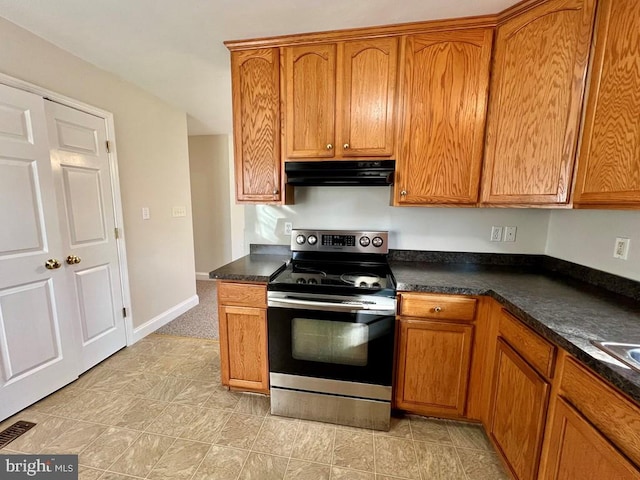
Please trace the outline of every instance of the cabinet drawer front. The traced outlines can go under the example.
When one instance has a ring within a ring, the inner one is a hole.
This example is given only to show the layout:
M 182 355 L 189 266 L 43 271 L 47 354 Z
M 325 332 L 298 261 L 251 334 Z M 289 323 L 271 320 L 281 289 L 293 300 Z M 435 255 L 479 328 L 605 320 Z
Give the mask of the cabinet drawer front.
M 540 373 L 548 378 L 552 378 L 554 372 L 556 347 L 551 344 L 536 334 L 510 314 L 503 310 L 500 318 L 499 327 L 499 334 L 524 358 Z
M 461 320 L 474 321 L 476 305 L 476 299 L 460 296 L 402 293 L 400 296 L 400 314 L 406 316 L 421 317 L 425 318 L 449 320 Z
M 602 380 L 580 365 L 572 357 L 566 357 L 560 388 L 560 393 L 573 405 L 601 432 L 613 443 L 638 465 L 640 465 L 640 408 L 622 395 L 606 384 Z
M 266 308 L 266 285 L 256 284 L 220 282 L 218 286 L 218 301 L 220 305 L 231 305 L 246 306 L 262 308 Z

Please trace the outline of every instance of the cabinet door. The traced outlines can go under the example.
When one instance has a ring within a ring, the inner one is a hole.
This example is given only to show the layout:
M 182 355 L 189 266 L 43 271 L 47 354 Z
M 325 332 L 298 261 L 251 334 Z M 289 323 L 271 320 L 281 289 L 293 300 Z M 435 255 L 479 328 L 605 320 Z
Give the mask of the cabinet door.
M 231 52 L 232 78 L 232 91 L 234 122 L 236 197 L 239 202 L 281 202 L 280 145 L 280 95 L 279 72 L 279 52 L 276 48 Z
M 640 472 L 619 452 L 586 420 L 562 398 L 558 397 L 555 407 L 555 412 L 548 437 L 549 447 L 549 462 L 542 478 L 548 480 L 567 480 L 571 479 L 592 480 L 612 479 L 621 480 L 637 480 L 640 476 Z
M 396 398 L 396 407 L 416 413 L 459 417 L 463 415 L 466 403 L 471 353 L 473 325 L 411 319 L 400 319 L 399 324 L 399 341 Z
M 284 49 L 286 84 L 286 130 L 287 158 L 306 158 L 333 157 L 335 153 L 335 96 L 336 74 L 336 44 L 288 47 Z
M 599 3 L 594 57 L 590 82 L 590 91 L 585 118 L 574 201 L 581 206 L 591 204 L 614 205 L 639 208 L 640 203 L 640 116 L 640 4 L 637 0 L 604 0 Z
M 395 204 L 400 205 L 439 204 L 469 204 L 477 202 L 483 148 L 486 104 L 493 31 L 488 28 L 468 31 L 446 32 L 409 36 L 406 40 L 404 59 L 402 63 L 404 70 L 402 90 L 402 142 L 399 153 L 395 186 Z
M 495 366 L 494 393 L 490 426 L 490 435 L 518 480 L 534 480 L 537 474 L 548 401 L 549 384 L 541 377 L 506 343 L 499 339 Z
M 578 133 L 595 6 L 595 0 L 551 0 L 506 21 L 497 28 L 488 122 L 482 197 L 482 202 L 498 204 L 555 204 L 569 202 Z
M 221 305 L 219 309 L 221 368 L 222 384 L 233 387 L 267 393 L 269 389 L 268 374 L 266 309 L 229 306 Z
M 338 103 L 337 112 L 340 136 L 336 150 L 338 156 L 391 156 L 394 151 L 394 110 L 397 78 L 398 38 L 382 38 L 360 41 L 346 42 L 340 45 L 341 61 L 338 82 Z

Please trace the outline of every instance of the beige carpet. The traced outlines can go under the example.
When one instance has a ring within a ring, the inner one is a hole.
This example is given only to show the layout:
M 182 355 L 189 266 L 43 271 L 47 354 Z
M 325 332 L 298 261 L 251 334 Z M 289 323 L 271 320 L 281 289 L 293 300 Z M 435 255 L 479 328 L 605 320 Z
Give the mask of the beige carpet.
M 199 305 L 198 305 L 158 330 L 154 333 L 163 334 L 210 339 L 218 339 L 219 335 L 217 305 L 217 282 L 204 280 L 196 282 L 197 293 L 199 297 Z

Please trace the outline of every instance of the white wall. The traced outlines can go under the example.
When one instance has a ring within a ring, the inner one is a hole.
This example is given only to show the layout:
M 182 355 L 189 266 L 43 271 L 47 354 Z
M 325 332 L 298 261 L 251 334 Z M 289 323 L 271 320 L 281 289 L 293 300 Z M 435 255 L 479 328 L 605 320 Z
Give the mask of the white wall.
M 555 211 L 551 212 L 546 250 L 548 255 L 632 279 L 640 281 L 640 211 L 575 210 L 570 211 Z M 616 237 L 625 237 L 631 239 L 628 260 L 613 259 L 614 244 Z
M 378 229 L 390 231 L 390 248 L 401 249 L 542 254 L 545 250 L 549 215 L 547 210 L 526 209 L 389 207 L 390 187 L 297 187 L 295 205 L 278 207 L 265 205 L 245 206 L 245 250 L 252 243 L 290 244 L 290 237 L 283 234 L 285 221 L 292 221 L 294 228 Z M 517 226 L 517 242 L 489 242 L 492 225 L 503 226 Z
M 135 326 L 139 326 L 195 295 L 194 257 L 191 218 L 186 115 L 151 95 L 111 74 L 101 70 L 0 17 L 0 72 L 26 81 L 114 113 L 124 218 L 124 231 L 126 237 L 132 300 L 131 310 Z M 172 206 L 187 206 L 187 217 L 171 218 Z M 146 221 L 141 220 L 142 206 L 150 207 L 151 219 Z
M 231 261 L 232 257 L 231 244 L 231 236 L 229 166 L 229 135 L 204 135 L 202 136 L 189 136 L 189 159 L 193 216 L 193 224 L 196 272 L 208 275 L 209 272 Z

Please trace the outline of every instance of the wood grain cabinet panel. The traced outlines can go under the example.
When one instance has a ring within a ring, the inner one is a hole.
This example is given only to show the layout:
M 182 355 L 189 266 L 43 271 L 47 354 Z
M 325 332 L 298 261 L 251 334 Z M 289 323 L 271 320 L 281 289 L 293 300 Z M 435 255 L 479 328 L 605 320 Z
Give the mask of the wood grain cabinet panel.
M 483 175 L 482 202 L 490 204 L 522 204 L 526 205 L 563 204 L 569 202 L 573 171 L 595 7 L 595 0 L 549 0 L 521 14 L 509 18 L 497 28 L 487 130 L 485 161 Z
M 288 47 L 284 48 L 284 57 L 286 90 L 286 128 L 287 158 L 314 158 L 333 157 L 335 153 L 336 44 L 322 44 Z
M 278 203 L 284 199 L 281 193 L 280 142 L 280 79 L 279 50 L 275 48 L 232 52 L 231 56 L 235 162 L 236 198 L 238 202 Z
M 504 459 L 518 480 L 534 480 L 537 476 L 550 388 L 549 384 L 506 343 L 498 338 L 495 367 L 494 392 L 489 433 Z
M 568 355 L 565 359 L 562 379 L 560 385 L 560 394 L 564 397 L 601 432 L 629 458 L 640 466 L 640 407 L 607 384 Z
M 267 331 L 267 320 L 264 302 L 266 298 L 266 285 L 246 284 L 241 283 L 219 282 L 218 287 L 218 298 L 220 353 L 221 372 L 222 384 L 233 388 L 264 393 L 269 393 Z M 250 306 L 252 302 L 256 302 L 254 306 Z
M 396 87 L 397 83 L 398 41 L 397 37 L 389 37 L 318 45 L 285 47 L 286 135 L 287 148 L 286 159 L 311 158 L 387 157 L 392 156 L 394 152 Z
M 472 343 L 473 325 L 403 318 L 399 320 L 398 361 L 395 401 L 396 407 L 416 413 L 454 417 L 462 417 L 465 409 L 469 375 Z
M 401 64 L 404 70 L 401 87 L 402 108 L 401 125 L 401 145 L 397 161 L 394 205 L 471 204 L 477 202 L 482 158 L 493 29 L 475 29 L 473 30 L 413 35 L 407 37 Z
M 559 397 L 556 401 L 554 415 L 548 436 L 549 448 L 549 462 L 545 471 L 540 478 L 544 480 L 566 480 L 570 479 L 593 480 L 613 479 L 618 480 L 637 480 L 640 476 L 640 472 L 619 452 L 583 417 L 569 404 Z
M 579 160 L 574 202 L 579 207 L 598 206 L 640 208 L 640 3 L 636 0 L 603 0 L 599 2 L 595 41 L 595 50 L 590 81 L 590 90 L 584 124 Z
M 385 38 L 339 43 L 339 63 L 337 104 L 337 121 L 340 126 L 336 149 L 337 156 L 391 156 L 394 152 L 395 122 L 394 113 L 397 78 L 398 52 L 398 37 Z

